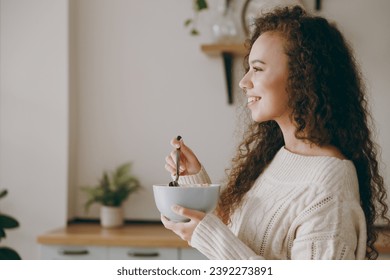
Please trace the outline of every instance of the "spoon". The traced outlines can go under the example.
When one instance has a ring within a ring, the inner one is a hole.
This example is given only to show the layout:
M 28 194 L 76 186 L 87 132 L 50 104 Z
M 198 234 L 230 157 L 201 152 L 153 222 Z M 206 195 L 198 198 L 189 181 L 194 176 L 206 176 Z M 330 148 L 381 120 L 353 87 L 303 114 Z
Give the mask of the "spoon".
M 176 176 L 175 180 L 170 182 L 169 185 L 171 187 L 178 187 L 179 185 L 178 181 L 179 177 L 180 161 L 180 147 L 178 148 L 176 148 Z M 179 140 L 183 137 L 179 136 L 176 136 L 178 137 L 175 139 Z

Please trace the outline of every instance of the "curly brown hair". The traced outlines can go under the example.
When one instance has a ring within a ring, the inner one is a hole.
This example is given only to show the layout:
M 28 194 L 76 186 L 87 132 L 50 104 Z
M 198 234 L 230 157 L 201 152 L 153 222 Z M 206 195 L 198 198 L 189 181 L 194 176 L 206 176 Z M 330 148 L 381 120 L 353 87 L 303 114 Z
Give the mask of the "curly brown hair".
M 379 217 L 388 222 L 387 214 L 386 193 L 383 179 L 379 173 L 377 160 L 378 148 L 372 139 L 370 127 L 373 127 L 365 94 L 365 88 L 351 49 L 338 29 L 324 18 L 307 14 L 300 6 L 295 7 L 279 8 L 262 16 L 256 20 L 253 33 L 247 44 L 249 50 L 260 35 L 266 32 L 274 32 L 283 37 L 285 43 L 284 48 L 288 58 L 289 75 L 286 89 L 289 95 L 289 105 L 292 110 L 291 118 L 296 125 L 295 136 L 319 146 L 330 145 L 337 147 L 345 157 L 353 162 L 357 170 L 361 204 L 365 215 L 367 227 L 367 236 L 366 259 L 377 259 L 378 253 L 374 246 L 377 236 L 374 223 Z M 284 144 L 283 134 L 275 120 L 261 123 L 251 123 L 244 134 L 244 141 L 238 146 L 237 155 L 233 158 L 226 188 L 222 192 L 218 207 L 218 214 L 225 224 L 229 224 L 232 213 L 239 207 L 245 195 L 279 150 Z M 245 60 L 245 67 L 248 72 L 248 54 Z

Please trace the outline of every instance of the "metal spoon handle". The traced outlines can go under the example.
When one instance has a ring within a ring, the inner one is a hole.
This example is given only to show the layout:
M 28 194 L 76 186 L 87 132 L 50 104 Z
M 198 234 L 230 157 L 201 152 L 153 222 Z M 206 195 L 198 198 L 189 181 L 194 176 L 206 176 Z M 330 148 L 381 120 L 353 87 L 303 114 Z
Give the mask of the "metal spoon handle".
M 176 176 L 175 180 L 170 182 L 168 185 L 171 187 L 177 187 L 179 186 L 178 181 L 180 174 L 179 176 L 180 170 L 180 145 L 179 148 L 176 149 Z M 175 139 L 180 140 L 182 137 L 180 135 Z
M 175 181 L 177 182 L 179 178 L 180 168 L 180 148 L 177 148 L 176 151 L 176 176 Z

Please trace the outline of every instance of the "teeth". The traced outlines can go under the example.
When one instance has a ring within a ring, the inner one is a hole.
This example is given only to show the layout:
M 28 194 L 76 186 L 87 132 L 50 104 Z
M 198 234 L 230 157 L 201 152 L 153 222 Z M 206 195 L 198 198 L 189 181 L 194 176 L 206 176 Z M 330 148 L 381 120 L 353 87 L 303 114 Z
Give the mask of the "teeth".
M 260 97 L 249 97 L 248 96 L 247 103 L 251 103 L 257 101 L 261 99 Z

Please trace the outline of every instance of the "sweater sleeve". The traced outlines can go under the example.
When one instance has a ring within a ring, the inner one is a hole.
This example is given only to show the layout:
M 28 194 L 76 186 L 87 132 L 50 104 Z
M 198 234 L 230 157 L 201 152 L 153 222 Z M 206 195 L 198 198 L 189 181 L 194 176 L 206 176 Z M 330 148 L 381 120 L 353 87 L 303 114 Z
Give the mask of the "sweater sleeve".
M 211 184 L 211 181 L 208 174 L 204 168 L 202 164 L 201 166 L 201 170 L 198 173 L 194 175 L 180 176 L 178 181 L 180 185 L 193 184 Z
M 207 257 L 210 259 L 229 260 L 264 259 L 260 256 L 256 255 L 254 251 L 252 250 L 237 237 L 233 233 L 220 219 L 213 214 L 207 214 L 198 225 L 193 233 L 191 240 L 191 246 L 197 249 Z

